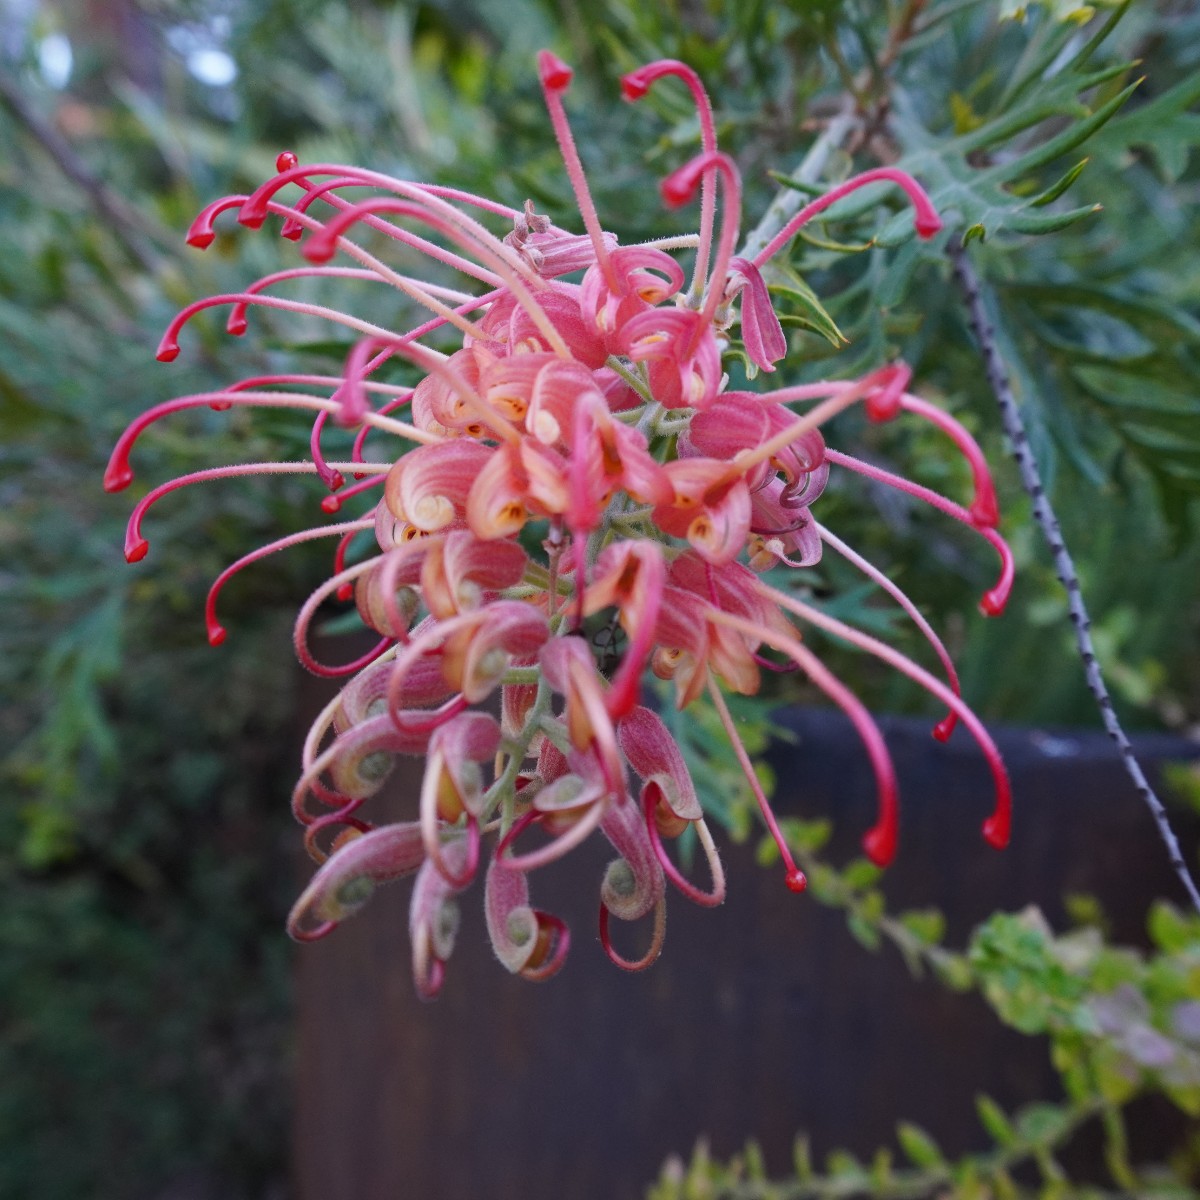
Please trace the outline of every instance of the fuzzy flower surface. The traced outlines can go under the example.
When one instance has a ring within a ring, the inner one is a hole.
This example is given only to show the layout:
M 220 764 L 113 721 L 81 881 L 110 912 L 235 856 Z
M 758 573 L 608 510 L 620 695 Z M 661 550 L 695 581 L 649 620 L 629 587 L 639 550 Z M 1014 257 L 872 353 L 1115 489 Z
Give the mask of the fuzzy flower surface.
M 275 218 L 306 262 L 185 308 L 164 334 L 158 358 L 175 359 L 183 326 L 205 308 L 228 308 L 228 332 L 242 334 L 255 307 L 319 316 L 354 335 L 342 375 L 270 374 L 160 404 L 132 423 L 114 450 L 104 484 L 116 491 L 131 483 L 130 451 L 156 420 L 190 408 L 286 408 L 311 418 L 310 457 L 300 462 L 239 464 L 195 472 L 154 488 L 134 507 L 125 544 L 130 562 L 147 554 L 142 519 L 161 497 L 196 482 L 261 473 L 310 474 L 326 487 L 325 513 L 361 510 L 251 551 L 215 580 L 205 608 L 210 642 L 224 641 L 216 601 L 228 578 L 271 554 L 312 538 L 336 538 L 333 574 L 301 607 L 294 638 L 300 661 L 313 673 L 346 681 L 308 733 L 292 805 L 318 868 L 288 920 L 294 938 L 318 939 L 363 905 L 378 884 L 413 875 L 410 928 L 415 986 L 424 997 L 439 992 L 455 936 L 458 895 L 479 882 L 493 950 L 508 971 L 539 981 L 562 967 L 571 941 L 565 922 L 533 904 L 537 870 L 594 836 L 608 839 L 616 855 L 600 881 L 598 926 L 603 949 L 620 968 L 641 970 L 661 953 L 668 890 L 710 907 L 724 900 L 726 880 L 682 753 L 643 693 L 648 672 L 672 684 L 677 706 L 712 703 L 782 856 L 787 887 L 805 888 L 724 700 L 759 690 L 763 670 L 799 670 L 853 721 L 875 773 L 879 812 L 863 848 L 881 866 L 897 852 L 896 774 L 881 732 L 859 699 L 816 655 L 802 635 L 813 627 L 874 655 L 919 683 L 948 708 L 934 735 L 944 740 L 960 720 L 978 743 L 993 773 L 995 800 L 983 834 L 997 848 L 1009 840 L 1010 796 L 1006 772 L 990 736 L 961 697 L 953 663 L 938 636 L 898 586 L 821 523 L 819 502 L 831 471 L 850 472 L 915 496 L 979 533 L 1000 557 L 1000 578 L 980 603 L 988 615 L 1002 610 L 1013 576 L 986 462 L 970 434 L 949 414 L 912 394 L 904 364 L 885 365 L 859 379 L 731 391 L 722 362 L 735 324 L 749 360 L 772 377 L 789 349 L 762 270 L 808 220 L 857 187 L 886 181 L 907 193 L 918 235 L 931 238 L 942 226 L 924 190 L 900 170 L 868 170 L 808 204 L 753 259 L 737 256 L 742 188 L 736 165 L 717 148 L 710 102 L 694 71 L 675 61 L 654 62 L 621 81 L 626 99 L 638 100 L 664 75 L 683 78 L 698 106 L 702 151 L 660 183 L 668 207 L 699 207 L 699 230 L 656 243 L 625 245 L 600 223 L 563 104 L 573 73 L 545 51 L 537 60 L 545 102 L 577 202 L 581 230 L 456 189 L 405 181 L 357 167 L 279 157 L 276 174 L 251 194 L 220 198 L 197 216 L 187 242 L 203 250 L 223 212 L 254 229 Z M 825 445 L 825 423 L 855 404 L 873 421 L 926 420 L 968 461 L 975 486 L 964 504 Z M 937 673 L 767 579 L 767 572 L 813 566 L 828 551 L 846 558 L 908 613 L 938 660 Z M 412 329 L 391 330 L 360 316 L 279 295 L 294 278 L 382 282 L 425 308 L 429 318 Z M 318 662 L 309 648 L 309 629 L 322 604 L 352 598 L 378 645 L 350 664 Z M 424 781 L 404 822 L 374 824 L 370 806 L 401 754 L 424 757 Z M 366 247 L 394 241 L 460 276 L 454 289 L 400 273 Z M 690 827 L 708 863 L 697 880 L 680 868 L 668 845 Z M 618 953 L 610 933 L 613 921 L 645 922 L 644 952 L 635 960 Z M 356 431 L 348 460 L 328 461 L 322 436 L 329 422 Z M 421 375 L 415 388 L 380 381 L 388 359 L 410 363 Z M 690 281 L 676 253 L 693 261 Z

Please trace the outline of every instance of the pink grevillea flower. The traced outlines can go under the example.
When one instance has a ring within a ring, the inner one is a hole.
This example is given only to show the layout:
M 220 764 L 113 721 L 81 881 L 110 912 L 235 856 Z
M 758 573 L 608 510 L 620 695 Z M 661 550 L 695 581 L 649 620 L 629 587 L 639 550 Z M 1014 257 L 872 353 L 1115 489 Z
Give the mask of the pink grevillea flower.
M 698 109 L 701 148 L 660 183 L 664 200 L 682 212 L 699 193 L 699 231 L 656 244 L 626 245 L 601 225 L 566 112 L 572 70 L 546 51 L 537 68 L 582 227 L 466 193 L 333 163 L 302 165 L 288 152 L 253 194 L 220 198 L 198 215 L 187 241 L 204 250 L 226 211 L 252 229 L 274 217 L 306 261 L 184 309 L 167 329 L 158 357 L 174 360 L 187 323 L 208 308 L 229 309 L 228 332 L 241 337 L 261 307 L 320 318 L 347 332 L 342 374 L 270 374 L 157 405 L 131 425 L 115 447 L 104 484 L 115 492 L 132 483 L 131 453 L 154 422 L 197 407 L 291 409 L 311 421 L 310 458 L 288 463 L 244 463 L 197 471 L 153 488 L 134 507 L 125 547 L 131 563 L 150 549 L 141 527 L 158 501 L 195 483 L 254 474 L 309 474 L 318 485 L 313 512 L 341 515 L 247 553 L 214 582 L 205 612 L 211 642 L 227 639 L 216 610 L 226 581 L 271 554 L 316 538 L 332 540 L 333 571 L 299 611 L 295 649 L 307 669 L 345 683 L 309 731 L 291 804 L 318 869 L 288 920 L 293 937 L 320 938 L 360 907 L 377 885 L 414 874 L 410 925 L 415 981 L 422 996 L 437 994 L 454 941 L 458 898 L 480 875 L 488 930 L 499 962 L 525 979 L 545 979 L 564 966 L 571 940 L 563 921 L 533 905 L 537 871 L 596 834 L 608 838 L 618 856 L 595 883 L 600 944 L 618 967 L 638 971 L 660 953 L 670 890 L 704 906 L 721 903 L 727 884 L 688 764 L 646 693 L 648 675 L 673 682 L 676 705 L 712 704 L 784 861 L 787 887 L 805 886 L 727 708 L 726 693 L 755 694 L 765 669 L 797 671 L 845 712 L 859 733 L 876 778 L 878 816 L 862 845 L 879 865 L 896 853 L 899 825 L 896 777 L 884 738 L 862 703 L 819 657 L 804 634 L 815 630 L 871 654 L 922 685 L 948 711 L 934 730 L 943 740 L 961 720 L 991 766 L 996 796 L 983 833 L 997 847 L 1008 841 L 1010 798 L 1004 767 L 983 726 L 962 699 L 953 663 L 938 635 L 897 584 L 821 523 L 821 495 L 832 472 L 863 476 L 922 500 L 979 534 L 1000 557 L 1000 578 L 981 601 L 988 615 L 1002 610 L 1013 576 L 987 464 L 971 435 L 946 412 L 909 392 L 910 371 L 895 363 L 860 378 L 731 393 L 722 365 L 735 326 L 751 361 L 780 377 L 789 348 L 762 271 L 802 225 L 858 186 L 892 184 L 912 203 L 917 234 L 932 237 L 941 225 L 920 185 L 895 168 L 866 171 L 810 203 L 753 258 L 737 255 L 742 189 L 736 165 L 718 149 L 709 98 L 694 71 L 677 61 L 652 63 L 622 80 L 631 101 L 668 75 L 684 81 Z M 928 421 L 969 466 L 973 492 L 961 502 L 826 445 L 826 423 L 854 405 L 874 422 Z M 789 568 L 817 566 L 826 548 L 847 559 L 912 620 L 936 664 L 934 671 L 804 599 L 786 583 Z M 370 318 L 285 294 L 294 283 L 381 284 L 426 312 L 405 329 L 386 326 L 376 292 Z M 320 663 L 309 648 L 308 630 L 324 603 L 351 601 L 379 643 L 353 662 Z M 370 809 L 400 755 L 425 757 L 424 781 L 402 822 L 375 825 Z M 387 263 L 390 242 L 425 255 L 438 283 L 399 273 Z M 680 868 L 669 845 L 684 834 L 701 845 L 708 870 Z M 642 925 L 641 950 L 631 956 L 615 948 L 614 920 Z M 411 387 L 381 382 L 378 369 L 391 359 L 409 365 Z M 325 441 L 352 438 L 335 462 Z

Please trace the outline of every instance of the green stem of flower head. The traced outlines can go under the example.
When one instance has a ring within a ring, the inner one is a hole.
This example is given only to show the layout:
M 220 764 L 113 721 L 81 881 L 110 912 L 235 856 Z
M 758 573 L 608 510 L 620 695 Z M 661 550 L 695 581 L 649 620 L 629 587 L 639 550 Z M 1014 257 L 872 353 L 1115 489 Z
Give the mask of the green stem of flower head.
M 655 432 L 664 410 L 661 404 L 654 401 L 643 409 L 637 424 L 638 431 L 648 438 Z
M 509 667 L 504 676 L 502 682 L 503 686 L 516 685 L 527 685 L 539 683 L 541 678 L 541 669 L 537 666 L 526 666 L 524 667 Z
M 608 519 L 614 530 L 636 536 L 650 536 L 652 532 L 648 527 L 653 511 L 653 506 L 646 506 L 633 509 L 627 512 L 613 515 Z
M 506 833 L 512 822 L 515 804 L 516 782 L 536 734 L 542 731 L 542 721 L 549 717 L 552 692 L 548 683 L 536 667 L 510 669 L 509 675 L 528 670 L 532 674 L 528 681 L 537 683 L 538 691 L 520 733 L 514 738 L 503 739 L 500 749 L 507 756 L 504 769 L 487 790 L 484 797 L 483 820 L 488 820 L 498 807 L 501 812 L 501 837 Z M 527 682 L 523 679 L 512 682 Z
M 540 563 L 530 560 L 526 565 L 521 582 L 542 591 L 548 587 L 550 578 L 550 571 Z
M 614 421 L 618 421 L 627 426 L 636 428 L 640 426 L 648 406 L 645 404 L 610 414 Z
M 691 422 L 692 410 L 688 409 L 683 416 L 662 413 L 654 427 L 655 436 L 667 437 L 674 436 L 688 429 Z
M 506 589 L 501 593 L 504 599 L 534 601 L 544 596 L 549 591 L 548 587 L 538 588 L 531 585 L 519 585 Z M 564 592 L 561 586 L 557 590 L 560 595 Z
M 566 729 L 560 721 L 550 715 L 548 711 L 540 715 L 537 731 L 545 734 L 555 747 L 565 754 L 571 750 L 571 743 Z
M 648 383 L 641 371 L 628 365 L 624 360 L 615 355 L 609 355 L 606 365 L 618 375 L 650 405 L 654 405 L 655 401 L 650 391 Z

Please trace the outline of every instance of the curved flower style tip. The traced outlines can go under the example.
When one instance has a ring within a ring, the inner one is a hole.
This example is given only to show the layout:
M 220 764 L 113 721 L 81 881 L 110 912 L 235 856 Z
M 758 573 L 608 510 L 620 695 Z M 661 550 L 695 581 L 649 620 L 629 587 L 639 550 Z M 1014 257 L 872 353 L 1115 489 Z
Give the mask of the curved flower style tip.
M 573 69 L 565 62 L 551 51 L 544 49 L 537 53 L 537 64 L 540 81 L 544 87 L 555 92 L 564 92 L 570 85 L 573 78 Z
M 654 921 L 650 944 L 641 958 L 635 960 L 627 959 L 617 951 L 612 941 L 610 931 L 610 919 L 611 911 L 605 903 L 601 903 L 598 918 L 598 933 L 603 948 L 610 961 L 616 966 L 631 973 L 637 973 L 650 967 L 661 954 L 665 936 L 666 912 L 665 900 L 661 896 L 654 906 Z
M 604 950 L 614 964 L 628 971 L 639 971 L 649 966 L 660 955 L 665 931 L 665 875 L 652 841 L 644 811 L 640 805 L 625 804 L 611 807 L 606 814 L 601 828 L 620 856 L 608 865 L 601 887 L 599 921 L 599 933 Z M 650 946 L 639 960 L 626 959 L 613 946 L 609 933 L 610 916 L 632 923 L 652 912 L 654 917 Z
M 527 875 L 523 872 L 507 869 L 495 858 L 488 871 L 485 883 L 485 917 L 493 949 L 503 965 L 511 972 L 531 981 L 544 981 L 557 973 L 564 965 L 570 946 L 570 935 L 566 924 L 558 917 L 530 907 Z
M 740 175 L 734 162 L 728 155 L 718 151 L 702 153 L 669 174 L 660 182 L 660 194 L 668 208 L 679 208 L 690 201 L 698 189 L 705 174 L 713 170 L 719 170 L 724 173 L 732 188 L 740 195 Z
M 474 877 L 478 866 L 480 847 L 479 820 L 482 808 L 483 778 L 479 764 L 494 757 L 500 741 L 500 725 L 489 713 L 465 712 L 442 724 L 431 737 L 420 799 L 420 823 L 427 856 L 449 885 L 457 889 L 465 888 Z M 442 853 L 443 829 L 465 818 L 467 840 L 466 860 L 460 870 L 453 867 Z
M 316 873 L 293 907 L 287 921 L 288 934 L 296 940 L 309 941 L 323 937 L 364 906 L 379 883 L 393 880 L 414 872 L 421 866 L 425 856 L 419 825 L 415 822 L 385 826 L 365 833 L 349 829 L 336 839 L 334 851 Z
M 426 860 L 419 870 L 410 905 L 410 937 L 412 948 L 414 981 L 418 995 L 423 999 L 433 999 L 439 993 L 445 977 L 445 963 L 453 949 L 459 924 L 459 910 L 452 897 L 462 889 L 449 882 L 430 860 Z M 460 837 L 445 844 L 442 852 L 451 872 L 456 875 L 461 875 L 470 851 L 465 839 Z

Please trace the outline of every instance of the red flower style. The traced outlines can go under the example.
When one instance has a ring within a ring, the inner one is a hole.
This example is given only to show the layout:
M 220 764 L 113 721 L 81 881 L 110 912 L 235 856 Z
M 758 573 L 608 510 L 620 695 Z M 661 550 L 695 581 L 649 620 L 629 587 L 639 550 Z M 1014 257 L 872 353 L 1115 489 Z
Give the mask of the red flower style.
M 809 204 L 754 257 L 737 256 L 742 188 L 735 164 L 718 150 L 710 102 L 695 72 L 674 60 L 650 64 L 621 81 L 633 101 L 668 74 L 684 79 L 698 107 L 702 150 L 662 181 L 663 198 L 678 209 L 700 193 L 699 234 L 627 247 L 600 224 L 564 107 L 571 69 L 544 51 L 537 69 L 584 230 L 562 229 L 532 209 L 338 164 L 301 165 L 288 153 L 256 192 L 210 203 L 193 224 L 187 241 L 201 250 L 213 241 L 217 217 L 232 210 L 251 229 L 276 216 L 308 262 L 184 308 L 163 337 L 159 358 L 175 359 L 186 323 L 205 308 L 229 307 L 229 332 L 240 337 L 258 306 L 317 316 L 351 332 L 343 374 L 271 374 L 158 405 L 132 424 L 114 450 L 104 484 L 118 491 L 134 480 L 129 458 L 140 435 L 158 419 L 199 406 L 289 408 L 312 418 L 309 459 L 200 470 L 152 489 L 135 505 L 125 545 L 130 562 L 147 554 L 141 523 L 157 500 L 192 483 L 256 473 L 312 474 L 326 487 L 322 510 L 358 509 L 360 515 L 293 534 L 245 555 L 214 582 L 205 611 L 211 642 L 226 638 L 215 611 L 223 583 L 243 568 L 303 540 L 335 537 L 334 572 L 301 607 L 294 641 L 305 667 L 347 682 L 309 731 L 292 805 L 318 869 L 288 920 L 293 937 L 319 938 L 360 907 L 377 884 L 415 874 L 410 925 L 416 986 L 427 997 L 440 989 L 456 930 L 456 897 L 472 885 L 485 855 L 484 907 L 495 954 L 510 971 L 538 981 L 562 968 L 571 940 L 562 920 L 531 905 L 531 876 L 598 832 L 618 854 L 599 883 L 599 932 L 605 952 L 625 970 L 646 967 L 661 949 L 668 884 L 703 906 L 722 902 L 726 882 L 684 755 L 642 693 L 647 671 L 673 683 L 676 704 L 713 703 L 784 861 L 788 887 L 805 887 L 725 705 L 725 692 L 756 693 L 763 669 L 797 669 L 847 713 L 861 736 L 878 784 L 878 818 L 863 840 L 867 855 L 884 865 L 897 850 L 898 810 L 894 772 L 882 735 L 861 703 L 800 635 L 813 627 L 876 656 L 920 683 L 949 709 L 934 732 L 944 739 L 961 719 L 990 761 L 997 795 L 984 834 L 997 847 L 1007 842 L 1010 798 L 1005 770 L 986 731 L 961 698 L 952 660 L 937 635 L 900 587 L 819 522 L 819 501 L 831 472 L 846 471 L 904 490 L 978 532 L 1001 557 L 1001 577 L 981 603 L 988 614 L 1002 610 L 1013 576 L 987 465 L 971 435 L 949 415 L 908 391 L 910 371 L 898 363 L 854 381 L 790 385 L 763 392 L 728 392 L 721 357 L 735 323 L 750 361 L 771 374 L 789 351 L 762 269 L 805 223 L 854 188 L 887 180 L 907 193 L 919 236 L 932 237 L 941 225 L 920 185 L 893 168 L 865 172 Z M 826 446 L 823 428 L 839 412 L 859 403 L 873 422 L 919 417 L 943 433 L 970 465 L 974 493 L 966 505 Z M 849 560 L 910 616 L 938 659 L 939 678 L 898 651 L 772 583 L 766 571 L 817 565 L 826 547 Z M 296 278 L 383 282 L 428 311 L 425 322 L 401 331 L 276 292 Z M 354 663 L 322 664 L 308 649 L 308 628 L 323 603 L 352 598 L 379 645 Z M 400 754 L 425 757 L 425 780 L 407 821 L 376 826 L 365 815 Z M 399 274 L 370 247 L 395 240 L 466 279 L 460 290 Z M 708 885 L 684 877 L 667 845 L 690 829 L 708 859 Z M 612 920 L 650 923 L 640 958 L 623 957 L 610 937 Z M 348 457 L 328 462 L 323 443 L 329 420 L 355 431 Z M 398 356 L 421 375 L 413 389 L 379 381 L 379 367 Z M 403 444 L 385 463 L 367 458 L 365 440 L 389 433 Z M 432 332 L 461 334 L 460 347 L 447 356 L 425 342 Z M 675 252 L 695 250 L 690 284 Z M 351 560 L 350 549 L 373 537 L 375 550 Z M 500 719 L 484 709 L 498 691 Z

